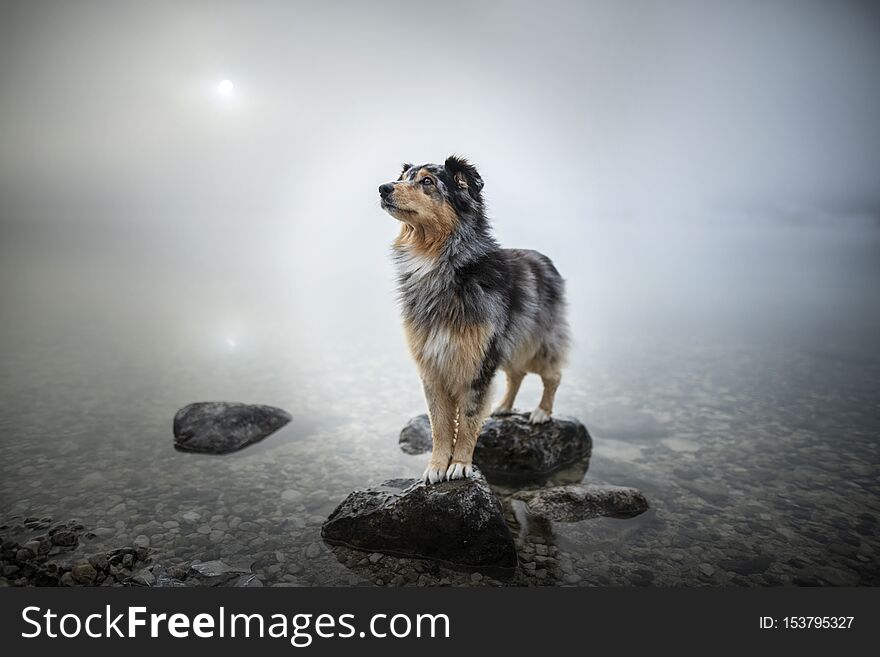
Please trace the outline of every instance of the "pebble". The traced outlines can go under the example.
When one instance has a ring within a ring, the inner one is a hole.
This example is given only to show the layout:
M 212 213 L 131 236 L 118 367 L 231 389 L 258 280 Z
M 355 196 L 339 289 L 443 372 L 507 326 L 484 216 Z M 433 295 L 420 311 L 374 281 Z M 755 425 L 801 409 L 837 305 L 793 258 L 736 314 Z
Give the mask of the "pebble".
M 281 499 L 286 502 L 297 502 L 301 501 L 305 497 L 303 493 L 297 490 L 293 489 L 288 489 L 283 491 L 281 495 Z
M 107 538 L 115 535 L 118 531 L 114 528 L 104 527 L 99 527 L 90 530 L 93 534 L 99 538 Z
M 97 571 L 89 562 L 83 562 L 74 566 L 71 572 L 71 577 L 76 583 L 85 585 L 92 584 L 95 580 L 97 576 Z
M 51 536 L 51 541 L 53 545 L 61 547 L 70 547 L 75 546 L 78 542 L 78 538 L 74 532 L 67 530 L 62 530 L 55 533 Z
M 148 568 L 144 568 L 132 577 L 132 581 L 138 584 L 146 586 L 151 586 L 155 583 L 156 579 L 152 572 Z

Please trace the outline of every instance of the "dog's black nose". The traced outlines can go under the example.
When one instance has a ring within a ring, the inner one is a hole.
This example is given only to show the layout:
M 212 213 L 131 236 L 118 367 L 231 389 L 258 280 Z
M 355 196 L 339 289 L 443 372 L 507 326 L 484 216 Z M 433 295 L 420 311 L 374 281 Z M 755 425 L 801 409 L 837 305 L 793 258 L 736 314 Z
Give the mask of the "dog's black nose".
M 394 189 L 393 184 L 389 183 L 386 183 L 378 187 L 380 195 L 383 199 L 387 197 Z

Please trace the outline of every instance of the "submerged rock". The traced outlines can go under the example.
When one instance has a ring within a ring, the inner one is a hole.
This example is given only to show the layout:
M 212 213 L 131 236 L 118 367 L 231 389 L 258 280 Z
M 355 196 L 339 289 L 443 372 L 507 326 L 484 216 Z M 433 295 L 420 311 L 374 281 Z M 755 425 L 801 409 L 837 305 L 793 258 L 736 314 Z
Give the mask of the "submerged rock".
M 638 515 L 649 509 L 649 504 L 643 493 L 635 488 L 603 485 L 568 485 L 518 493 L 514 497 L 526 502 L 529 513 L 549 520 L 561 522 L 574 522 L 599 517 L 630 518 Z
M 258 579 L 256 574 L 244 574 L 238 577 L 231 585 L 232 587 L 247 588 L 254 588 L 263 587 L 262 582 Z
M 399 439 L 399 446 L 402 451 L 408 454 L 415 455 L 429 453 L 432 449 L 432 438 L 430 421 L 427 414 L 421 414 L 410 419 L 401 431 Z
M 173 430 L 175 438 L 175 448 L 181 451 L 216 454 L 225 454 L 233 452 L 264 439 L 288 423 L 292 418 L 286 411 L 272 406 L 224 402 L 197 402 L 186 406 L 177 412 L 174 419 Z
M 135 584 L 148 587 L 153 586 L 156 582 L 156 578 L 149 568 L 144 568 L 132 576 L 131 581 Z
M 212 560 L 203 562 L 193 562 L 180 585 L 218 586 L 225 587 L 239 587 L 262 586 L 251 571 L 251 563 L 230 564 L 221 560 Z
M 463 479 L 425 486 L 421 480 L 401 479 L 387 481 L 378 486 L 355 490 L 336 508 L 322 527 L 322 536 L 326 542 L 369 552 L 429 559 L 464 568 L 511 570 L 518 564 L 512 537 L 503 516 L 501 505 L 480 473 L 476 471 L 474 479 Z
M 186 583 L 178 578 L 174 577 L 164 570 L 164 568 L 160 568 L 153 586 L 157 588 L 173 588 L 186 587 Z
M 72 575 L 72 579 L 78 584 L 85 585 L 89 585 L 93 584 L 98 574 L 96 569 L 89 562 L 83 562 L 74 566 L 71 573 Z
M 549 422 L 535 425 L 528 422 L 528 413 L 512 413 L 505 415 L 490 416 L 485 422 L 475 449 L 473 460 L 492 481 L 527 479 L 544 477 L 589 457 L 592 447 L 592 440 L 585 426 L 575 418 L 554 415 Z M 411 419 L 400 433 L 399 444 L 401 449 L 408 454 L 430 453 L 432 445 L 430 423 L 427 415 L 420 415 Z

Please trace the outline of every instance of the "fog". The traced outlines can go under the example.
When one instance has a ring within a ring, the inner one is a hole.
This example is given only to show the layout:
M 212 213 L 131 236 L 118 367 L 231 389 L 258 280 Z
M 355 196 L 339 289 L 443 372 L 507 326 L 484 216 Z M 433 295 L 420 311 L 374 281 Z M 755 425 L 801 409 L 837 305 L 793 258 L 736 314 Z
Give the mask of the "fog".
M 398 226 L 378 208 L 376 186 L 397 176 L 400 161 L 440 161 L 455 151 L 478 163 L 497 235 L 504 245 L 537 248 L 551 256 L 569 282 L 573 321 L 583 346 L 626 335 L 638 340 L 688 339 L 691 334 L 735 340 L 809 334 L 808 341 L 848 345 L 856 338 L 870 339 L 877 330 L 878 216 L 880 209 L 880 12 L 873 2 L 737 2 L 493 2 L 161 3 L 48 2 L 3 4 L 0 26 L 0 215 L 3 234 L 4 308 L 31 338 L 38 315 L 55 328 L 88 318 L 91 327 L 122 322 L 133 337 L 146 326 L 178 338 L 190 321 L 193 344 L 230 333 L 254 335 L 272 325 L 281 333 L 330 336 L 403 351 L 387 248 Z M 235 85 L 227 97 L 216 89 L 225 78 Z
M 593 438 L 590 458 L 522 484 L 529 487 L 582 482 L 634 486 L 646 494 L 651 508 L 637 518 L 538 523 L 495 485 L 520 554 L 515 584 L 777 586 L 878 585 L 880 386 L 880 3 L 802 0 L 545 2 L 42 1 L 0 2 L 0 541 L 4 546 L 0 585 L 65 583 L 78 560 L 148 543 L 151 572 L 192 572 L 196 560 L 248 565 L 263 585 L 472 585 L 472 575 L 405 560 L 345 558 L 324 544 L 320 527 L 352 489 L 421 475 L 428 456 L 401 451 L 397 436 L 426 405 L 399 319 L 390 249 L 399 224 L 379 208 L 378 185 L 398 177 L 401 162 L 441 162 L 454 152 L 477 163 L 496 236 L 504 246 L 536 249 L 551 257 L 566 281 L 573 345 L 553 413 L 581 420 Z M 191 402 L 213 400 L 276 405 L 294 418 L 274 435 L 233 455 L 183 454 L 173 448 L 172 418 Z M 528 376 L 515 403 L 530 412 L 541 394 L 539 377 Z M 75 552 L 62 552 L 53 530 L 63 526 L 82 530 Z M 20 556 L 34 538 L 40 556 L 25 563 Z M 131 584 L 124 571 L 95 583 Z

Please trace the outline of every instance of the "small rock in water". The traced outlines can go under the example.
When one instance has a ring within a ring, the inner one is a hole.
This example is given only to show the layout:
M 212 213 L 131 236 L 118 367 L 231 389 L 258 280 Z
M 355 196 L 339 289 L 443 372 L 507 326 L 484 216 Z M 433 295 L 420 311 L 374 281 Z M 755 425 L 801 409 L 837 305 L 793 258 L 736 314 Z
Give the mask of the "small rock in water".
M 281 497 L 283 501 L 288 502 L 297 502 L 303 499 L 306 496 L 301 492 L 294 489 L 289 489 L 282 492 Z
M 156 582 L 156 578 L 148 568 L 144 568 L 137 573 L 132 577 L 132 582 L 144 586 L 153 586 Z
M 158 588 L 165 588 L 184 587 L 186 586 L 185 582 L 170 575 L 162 569 L 156 577 L 154 586 Z
M 181 451 L 217 454 L 224 454 L 236 451 L 267 437 L 288 423 L 292 418 L 286 411 L 272 406 L 224 402 L 200 402 L 190 404 L 177 412 L 174 419 L 173 430 L 175 438 L 175 448 Z
M 432 450 L 432 438 L 430 421 L 427 414 L 423 414 L 411 418 L 401 431 L 399 439 L 399 445 L 401 450 L 407 454 L 416 455 L 428 453 Z
M 485 422 L 475 449 L 473 460 L 493 482 L 506 480 L 527 479 L 549 475 L 588 457 L 591 453 L 592 441 L 586 427 L 575 418 L 555 416 L 548 422 L 540 424 L 530 424 L 526 413 L 512 413 L 505 415 L 490 416 Z M 432 443 L 430 422 L 427 415 L 420 415 L 411 419 L 400 433 L 399 447 L 408 454 L 430 453 Z
M 569 485 L 519 493 L 513 497 L 525 501 L 530 514 L 559 522 L 574 522 L 599 517 L 629 518 L 641 514 L 650 507 L 643 493 L 635 488 L 614 486 L 584 485 Z
M 104 527 L 99 527 L 90 531 L 98 538 L 107 538 L 116 534 L 116 530 L 110 528 Z
M 106 554 L 95 554 L 97 555 L 90 556 L 88 560 L 91 565 L 98 571 L 104 571 L 108 570 L 109 566 L 109 562 Z
M 255 574 L 245 574 L 238 577 L 231 585 L 233 587 L 247 587 L 252 588 L 259 587 L 263 587 L 262 583 Z
M 97 576 L 97 571 L 89 562 L 83 562 L 74 566 L 71 572 L 72 578 L 78 584 L 88 585 L 93 583 Z
M 16 551 L 15 555 L 16 561 L 28 561 L 32 559 L 36 556 L 34 551 L 28 548 L 21 548 Z
M 51 537 L 52 544 L 56 546 L 67 547 L 72 547 L 78 544 L 78 538 L 74 532 L 67 530 L 63 530 L 55 532 Z
M 193 562 L 190 569 L 201 575 L 208 577 L 214 577 L 231 573 L 247 573 L 251 571 L 249 567 L 231 565 L 221 560 L 214 560 L 205 562 Z
M 426 486 L 421 480 L 401 479 L 388 481 L 378 486 L 354 491 L 338 506 L 322 527 L 322 537 L 329 543 L 370 552 L 378 552 L 399 556 L 430 559 L 465 568 L 483 567 L 507 570 L 515 568 L 517 559 L 512 537 L 503 516 L 501 505 L 477 469 L 475 478 L 455 480 Z
M 252 584 L 249 578 L 253 576 L 250 563 L 238 564 L 230 564 L 221 560 L 214 560 L 205 562 L 193 562 L 184 579 L 185 585 L 218 586 L 261 586 L 261 584 Z

